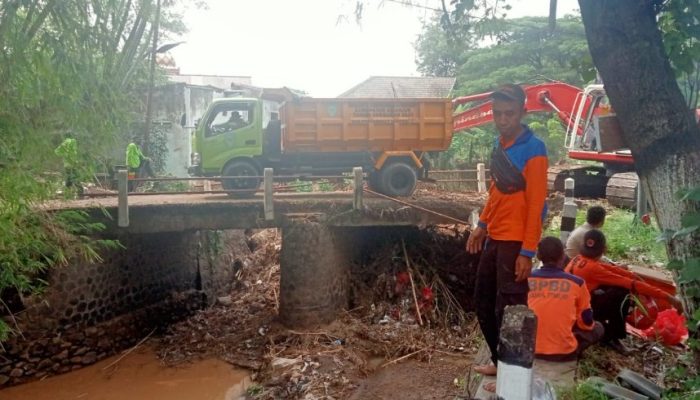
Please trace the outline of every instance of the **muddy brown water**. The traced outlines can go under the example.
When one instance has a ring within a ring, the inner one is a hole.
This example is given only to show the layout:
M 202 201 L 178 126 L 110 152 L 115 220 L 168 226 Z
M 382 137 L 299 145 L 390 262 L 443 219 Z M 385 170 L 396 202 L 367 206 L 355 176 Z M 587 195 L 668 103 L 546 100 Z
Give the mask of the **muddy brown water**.
M 105 368 L 114 362 L 118 356 L 107 359 L 88 367 L 65 374 L 5 389 L 0 391 L 0 400 L 153 400 L 157 399 L 180 400 L 237 400 L 243 396 L 251 381 L 247 372 L 243 370 L 239 370 L 220 360 L 210 359 L 195 362 L 174 368 L 163 366 L 151 349 L 136 350 L 124 358 L 113 367 Z

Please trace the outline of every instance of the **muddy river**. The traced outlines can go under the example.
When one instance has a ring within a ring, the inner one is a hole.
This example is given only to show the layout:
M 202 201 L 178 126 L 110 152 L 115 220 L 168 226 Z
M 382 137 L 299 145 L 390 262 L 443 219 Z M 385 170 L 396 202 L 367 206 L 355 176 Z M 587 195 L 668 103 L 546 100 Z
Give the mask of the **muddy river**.
M 0 391 L 0 400 L 152 400 L 157 399 L 180 400 L 238 400 L 250 384 L 250 380 L 246 371 L 238 370 L 223 361 L 210 359 L 184 365 L 177 368 L 163 367 L 153 351 L 149 349 L 144 349 L 133 352 L 112 366 L 118 356 L 107 359 L 88 367 L 62 375 L 6 389 Z

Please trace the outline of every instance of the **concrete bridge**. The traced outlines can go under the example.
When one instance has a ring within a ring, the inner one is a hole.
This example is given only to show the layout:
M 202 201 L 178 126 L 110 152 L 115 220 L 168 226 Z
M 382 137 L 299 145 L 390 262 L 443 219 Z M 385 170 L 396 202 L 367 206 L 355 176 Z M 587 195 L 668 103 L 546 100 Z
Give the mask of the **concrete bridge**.
M 40 296 L 20 299 L 21 307 L 13 310 L 24 336 L 12 338 L 0 352 L 0 387 L 70 370 L 97 361 L 133 344 L 156 327 L 166 326 L 171 321 L 213 302 L 217 297 L 232 294 L 237 274 L 250 260 L 251 252 L 243 229 L 281 227 L 282 245 L 280 257 L 281 279 L 279 297 L 279 319 L 293 328 L 331 322 L 349 303 L 349 278 L 352 259 L 364 253 L 378 236 L 386 235 L 382 227 L 419 226 L 454 223 L 449 217 L 467 221 L 472 210 L 481 207 L 483 199 L 478 195 L 446 195 L 442 199 L 419 190 L 413 198 L 403 200 L 413 206 L 367 195 L 358 210 L 350 193 L 310 194 L 274 194 L 274 215 L 266 217 L 262 196 L 244 200 L 231 199 L 224 195 L 145 195 L 129 197 L 129 227 L 118 227 L 118 206 L 116 196 L 45 204 L 43 208 L 52 212 L 84 210 L 93 222 L 103 222 L 107 228 L 100 237 L 119 240 L 123 248 L 102 250 L 100 259 L 91 262 L 75 259 L 68 266 L 49 269 L 45 278 L 50 284 Z M 415 207 L 428 209 L 438 213 L 428 213 Z
M 348 304 L 348 290 L 349 255 L 356 251 L 357 243 L 348 229 L 366 227 L 407 226 L 427 226 L 439 224 L 453 224 L 457 221 L 469 221 L 472 210 L 478 209 L 483 201 L 482 195 L 452 195 L 447 199 L 435 198 L 434 194 L 418 194 L 412 198 L 397 201 L 385 197 L 365 196 L 359 208 L 350 193 L 337 192 L 333 193 L 295 193 L 275 194 L 271 205 L 264 206 L 264 198 L 260 196 L 247 199 L 233 199 L 223 195 L 199 194 L 161 195 L 141 195 L 129 197 L 129 226 L 118 227 L 118 200 L 114 197 L 88 199 L 48 204 L 47 208 L 54 211 L 69 210 L 84 210 L 95 221 L 104 223 L 106 227 L 103 235 L 123 238 L 127 235 L 152 235 L 203 231 L 279 227 L 282 231 L 280 307 L 280 317 L 288 326 L 301 327 L 332 321 L 340 310 Z M 268 213 L 269 209 L 274 209 L 274 214 Z

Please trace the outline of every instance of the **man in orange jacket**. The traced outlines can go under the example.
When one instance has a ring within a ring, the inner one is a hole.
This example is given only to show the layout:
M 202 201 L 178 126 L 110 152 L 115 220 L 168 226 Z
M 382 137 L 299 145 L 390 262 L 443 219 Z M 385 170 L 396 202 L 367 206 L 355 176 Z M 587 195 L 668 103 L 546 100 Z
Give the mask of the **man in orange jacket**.
M 566 266 L 566 271 L 584 279 L 591 294 L 591 301 L 594 318 L 602 323 L 605 329 L 605 334 L 602 341 L 620 353 L 625 354 L 630 352 L 620 340 L 626 338 L 626 317 L 629 312 L 630 304 L 630 294 L 638 293 L 653 298 L 662 299 L 669 302 L 673 307 L 682 312 L 683 308 L 681 301 L 672 295 L 665 292 L 640 280 L 638 276 L 631 272 L 605 263 L 600 260 L 606 250 L 606 240 L 604 235 L 601 231 L 594 229 L 585 233 L 580 253 Z
M 547 176 L 548 160 L 544 143 L 521 121 L 526 112 L 525 105 L 526 95 L 519 85 L 508 84 L 502 86 L 491 94 L 493 118 L 500 135 L 496 141 L 491 158 L 490 170 L 492 181 L 487 202 L 480 216 L 478 226 L 470 235 L 466 245 L 467 251 L 473 254 L 482 251 L 477 272 L 475 295 L 476 311 L 480 327 L 491 352 L 492 365 L 475 366 L 475 371 L 485 375 L 496 375 L 497 347 L 504 308 L 508 305 L 527 304 L 528 279 L 537 245 L 541 236 L 542 220 L 546 214 Z
M 537 316 L 536 357 L 552 361 L 563 361 L 574 360 L 587 348 L 601 339 L 604 332 L 603 326 L 593 318 L 590 301 L 590 294 L 583 279 L 563 271 L 564 247 L 561 241 L 554 237 L 545 237 L 538 245 L 537 257 L 544 265 L 533 272 L 528 280 L 529 284 L 528 305 Z

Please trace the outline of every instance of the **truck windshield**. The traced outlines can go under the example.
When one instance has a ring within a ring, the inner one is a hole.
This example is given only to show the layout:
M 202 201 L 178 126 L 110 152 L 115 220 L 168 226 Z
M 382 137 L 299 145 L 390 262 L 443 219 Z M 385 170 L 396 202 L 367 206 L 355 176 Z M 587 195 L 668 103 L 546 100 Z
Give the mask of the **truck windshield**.
M 208 120 L 206 132 L 208 137 L 235 131 L 253 124 L 255 103 L 232 103 L 222 105 L 216 108 Z

